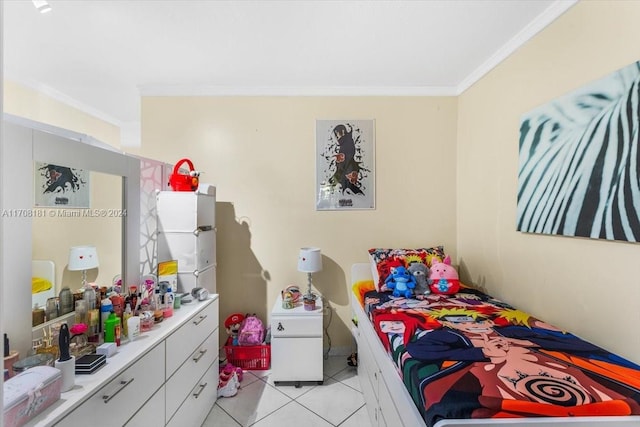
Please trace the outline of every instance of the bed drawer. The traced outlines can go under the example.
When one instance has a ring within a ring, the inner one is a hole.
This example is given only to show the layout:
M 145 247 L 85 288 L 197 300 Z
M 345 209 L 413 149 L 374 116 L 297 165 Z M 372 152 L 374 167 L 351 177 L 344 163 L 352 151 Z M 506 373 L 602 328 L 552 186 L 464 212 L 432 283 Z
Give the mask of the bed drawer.
M 183 325 L 168 337 L 166 341 L 167 350 L 166 359 L 166 378 L 170 378 L 173 374 L 189 357 L 204 340 L 217 328 L 218 322 L 218 299 L 215 299 L 200 311 L 198 312 Z

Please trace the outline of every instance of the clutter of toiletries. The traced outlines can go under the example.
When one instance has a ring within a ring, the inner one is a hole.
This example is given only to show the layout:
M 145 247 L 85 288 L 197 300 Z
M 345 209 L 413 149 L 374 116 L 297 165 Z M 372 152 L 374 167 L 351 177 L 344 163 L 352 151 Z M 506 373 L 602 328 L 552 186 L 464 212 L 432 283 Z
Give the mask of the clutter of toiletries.
M 75 316 L 67 322 L 52 322 L 42 327 L 42 338 L 33 339 L 31 352 L 21 358 L 18 352 L 11 350 L 9 337 L 4 333 L 4 408 L 3 421 L 5 427 L 17 427 L 22 425 L 60 398 L 60 394 L 74 388 L 76 375 L 91 375 L 106 364 L 106 359 L 117 352 L 117 348 L 127 342 L 135 341 L 140 335 L 152 330 L 156 324 L 172 316 L 175 309 L 194 300 L 208 299 L 207 289 L 197 288 L 190 293 L 175 294 L 170 282 L 158 282 L 155 276 L 144 276 L 138 285 L 131 285 L 125 289 L 116 278 L 112 287 L 99 286 L 93 283 L 86 283 L 83 288 L 73 293 L 64 287 L 56 301 L 57 312 L 53 315 L 53 303 L 50 308 L 52 318 L 57 318 L 61 307 L 75 306 Z M 31 405 L 29 396 L 33 395 L 35 390 L 42 396 L 38 408 L 25 411 L 25 406 Z M 37 316 L 34 308 L 34 323 Z

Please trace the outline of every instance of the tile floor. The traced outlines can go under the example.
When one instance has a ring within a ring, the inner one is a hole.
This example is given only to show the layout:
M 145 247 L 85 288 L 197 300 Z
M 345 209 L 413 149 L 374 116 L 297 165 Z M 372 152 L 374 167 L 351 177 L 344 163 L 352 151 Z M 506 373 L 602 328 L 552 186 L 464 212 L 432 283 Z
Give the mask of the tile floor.
M 302 424 L 306 427 L 371 427 L 357 375 L 357 369 L 346 364 L 346 356 L 333 356 L 324 361 L 324 384 L 304 383 L 298 389 L 292 384 L 275 386 L 270 378 L 270 371 L 245 371 L 240 388 L 236 396 L 228 398 L 219 398 L 201 427 L 298 427 Z

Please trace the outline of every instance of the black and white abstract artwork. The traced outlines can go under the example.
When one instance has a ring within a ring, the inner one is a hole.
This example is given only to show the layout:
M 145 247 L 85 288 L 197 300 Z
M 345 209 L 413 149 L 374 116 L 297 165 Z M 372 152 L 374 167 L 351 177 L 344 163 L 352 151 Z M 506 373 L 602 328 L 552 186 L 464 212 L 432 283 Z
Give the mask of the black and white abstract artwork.
M 634 242 L 640 241 L 640 163 L 639 143 L 640 62 L 636 62 L 525 114 L 520 123 L 517 211 L 517 231 L 583 237 Z

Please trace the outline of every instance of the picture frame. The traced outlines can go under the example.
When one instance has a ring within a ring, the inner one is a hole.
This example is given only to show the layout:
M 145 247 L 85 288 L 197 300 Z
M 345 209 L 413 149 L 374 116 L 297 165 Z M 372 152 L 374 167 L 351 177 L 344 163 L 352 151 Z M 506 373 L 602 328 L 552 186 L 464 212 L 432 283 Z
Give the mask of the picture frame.
M 36 161 L 34 164 L 34 207 L 40 207 L 63 208 L 90 208 L 90 171 Z
M 320 211 L 329 210 L 352 210 L 375 209 L 375 119 L 317 119 L 316 124 L 316 210 Z

